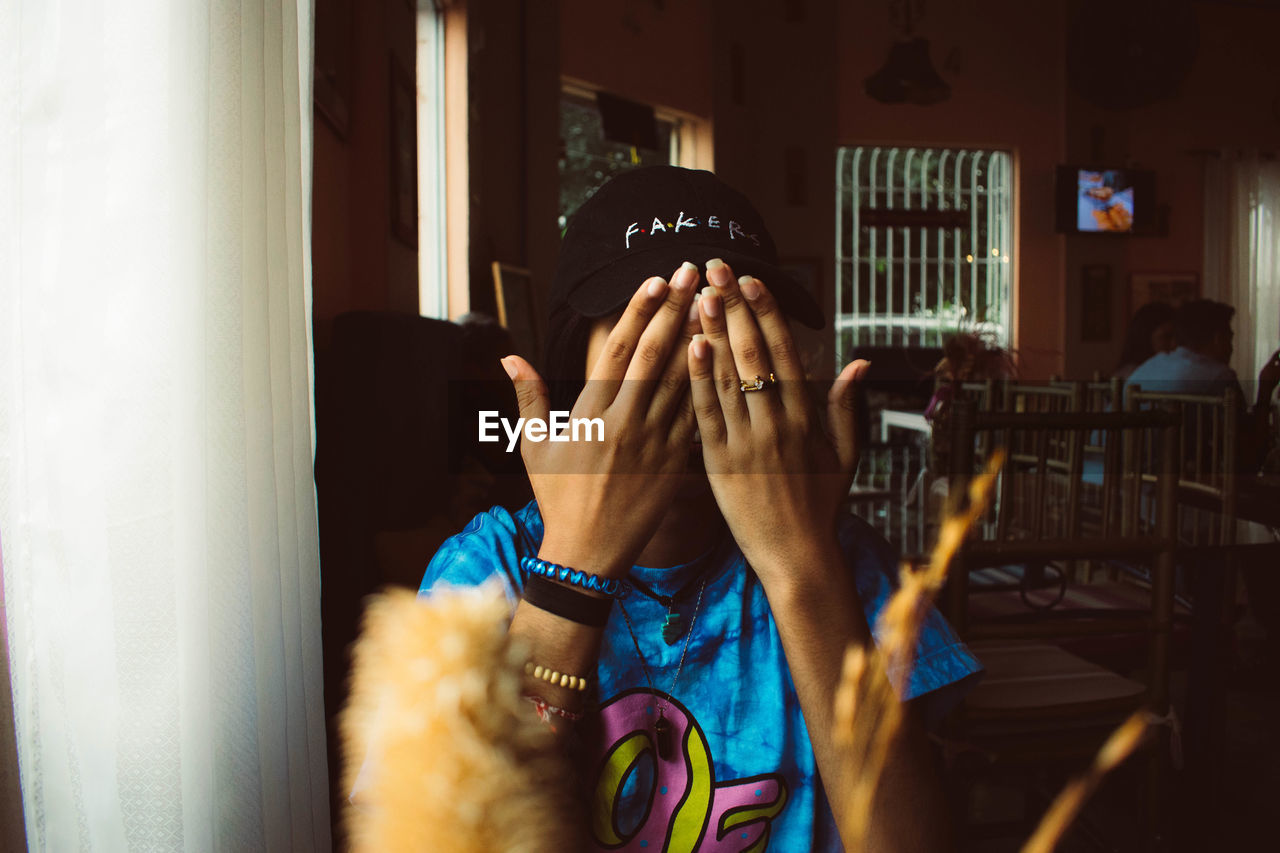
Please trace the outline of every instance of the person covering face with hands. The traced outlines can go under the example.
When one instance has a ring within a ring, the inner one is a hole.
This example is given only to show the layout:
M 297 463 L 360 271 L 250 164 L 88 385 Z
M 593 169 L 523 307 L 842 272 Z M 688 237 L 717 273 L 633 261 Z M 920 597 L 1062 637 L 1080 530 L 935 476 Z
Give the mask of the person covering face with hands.
M 526 419 L 571 407 L 571 417 L 603 419 L 604 441 L 523 443 L 522 452 L 536 500 L 513 515 L 495 507 L 442 547 L 427 569 L 421 589 L 501 578 L 514 607 L 510 631 L 530 649 L 525 688 L 532 709 L 563 733 L 576 761 L 588 815 L 583 831 L 588 847 L 634 850 L 840 850 L 832 809 L 842 809 L 849 787 L 832 733 L 832 705 L 846 646 L 874 642 L 869 627 L 892 589 L 897 563 L 889 546 L 862 521 L 840 511 L 857 463 L 853 401 L 865 362 L 848 364 L 828 390 L 824 418 L 810 396 L 788 319 L 820 328 L 823 318 L 812 297 L 778 268 L 774 244 L 752 204 L 710 173 L 659 166 L 623 174 L 599 190 L 569 222 L 552 291 L 551 342 L 543 376 L 516 355 L 503 359 Z M 946 845 L 940 791 L 918 728 L 910 728 L 895 742 L 872 825 L 875 850 L 927 850 Z M 980 668 L 937 613 L 928 614 L 905 698 L 924 716 L 935 717 L 954 704 Z

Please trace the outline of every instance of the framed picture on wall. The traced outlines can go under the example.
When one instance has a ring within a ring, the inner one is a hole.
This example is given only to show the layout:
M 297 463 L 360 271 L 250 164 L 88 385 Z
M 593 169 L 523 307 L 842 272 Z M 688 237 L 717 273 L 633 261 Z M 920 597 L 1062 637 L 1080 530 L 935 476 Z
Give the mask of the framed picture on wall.
M 416 95 L 414 77 L 393 55 L 390 60 L 390 169 L 391 231 L 398 240 L 410 247 L 417 247 L 417 138 Z
M 1103 264 L 1090 264 L 1082 267 L 1080 302 L 1081 336 L 1082 341 L 1110 341 L 1112 336 L 1111 324 L 1112 310 L 1112 289 L 1111 266 Z
M 1129 298 L 1129 317 L 1142 306 L 1151 302 L 1163 302 L 1176 306 L 1182 303 L 1199 297 L 1199 283 L 1198 274 L 1194 272 L 1136 272 L 1131 274 Z
M 541 316 L 530 270 L 496 261 L 491 264 L 499 323 L 508 330 L 518 354 L 532 362 L 540 359 L 542 349 Z

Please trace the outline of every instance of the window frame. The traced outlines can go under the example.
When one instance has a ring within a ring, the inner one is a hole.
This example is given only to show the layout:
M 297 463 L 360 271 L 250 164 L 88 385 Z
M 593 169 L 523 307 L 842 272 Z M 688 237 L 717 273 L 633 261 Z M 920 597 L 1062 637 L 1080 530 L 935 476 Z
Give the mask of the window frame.
M 836 159 L 836 253 L 835 330 L 837 368 L 852 355 L 849 350 L 867 346 L 940 347 L 947 334 L 959 329 L 993 333 L 1000 345 L 1007 347 L 1013 336 L 1013 308 L 1016 295 L 1016 152 L 1004 146 L 920 146 L 868 143 L 839 146 Z M 940 213 L 968 211 L 970 221 L 966 227 L 870 225 L 870 254 L 862 252 L 862 214 L 867 210 L 932 211 Z M 920 182 L 915 190 L 909 182 L 895 188 L 892 178 L 895 158 L 904 158 L 903 175 L 910 175 L 914 159 L 920 158 Z M 889 181 L 882 187 L 876 181 L 879 156 L 889 157 Z M 967 318 L 970 307 L 980 307 L 989 312 L 995 304 L 995 315 L 977 323 Z M 869 263 L 873 278 L 865 296 L 859 273 Z M 895 292 L 894 272 L 899 264 L 904 272 L 904 287 Z M 988 269 L 979 294 L 979 270 L 997 267 L 994 277 Z M 883 311 L 876 298 L 882 288 L 889 307 Z M 879 256 L 877 238 L 883 235 L 887 252 Z M 948 165 L 955 170 L 952 187 L 946 185 Z M 903 257 L 897 258 L 895 240 L 903 242 Z M 978 247 L 980 224 L 985 230 L 985 243 Z M 885 265 L 886 277 L 881 288 L 879 264 Z M 920 245 L 919 257 L 912 257 L 913 245 Z M 927 171 L 931 157 L 936 161 L 935 171 Z M 984 169 L 978 184 L 979 157 Z M 967 244 L 967 253 L 959 254 L 961 244 Z M 913 275 L 920 285 L 912 290 Z M 944 315 L 943 305 L 954 306 Z M 914 295 L 922 306 L 911 304 Z

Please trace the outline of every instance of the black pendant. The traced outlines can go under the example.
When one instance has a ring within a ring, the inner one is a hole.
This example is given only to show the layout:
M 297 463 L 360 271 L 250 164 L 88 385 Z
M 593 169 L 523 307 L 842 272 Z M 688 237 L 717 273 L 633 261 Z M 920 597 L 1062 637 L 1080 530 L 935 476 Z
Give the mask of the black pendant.
M 655 733 L 659 757 L 664 760 L 669 760 L 674 752 L 674 737 L 671 730 L 671 724 L 661 713 L 655 724 Z
M 665 617 L 662 629 L 662 636 L 665 642 L 669 645 L 674 645 L 682 637 L 685 632 L 685 627 L 683 619 L 679 613 L 673 612 L 669 612 Z

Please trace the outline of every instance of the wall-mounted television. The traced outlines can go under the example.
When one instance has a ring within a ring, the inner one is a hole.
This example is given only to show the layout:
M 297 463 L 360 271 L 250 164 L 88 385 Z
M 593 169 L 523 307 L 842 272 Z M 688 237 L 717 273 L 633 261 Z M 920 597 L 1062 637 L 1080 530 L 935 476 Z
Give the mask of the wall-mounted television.
M 1139 235 L 1155 233 L 1154 172 L 1125 168 L 1058 166 L 1056 173 L 1056 227 L 1059 232 L 1079 234 Z

